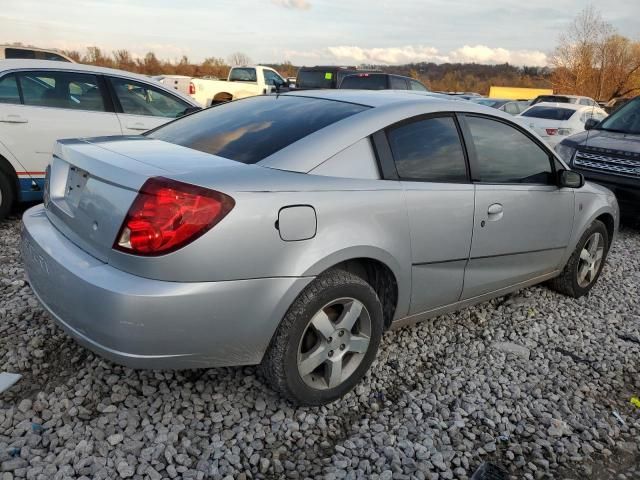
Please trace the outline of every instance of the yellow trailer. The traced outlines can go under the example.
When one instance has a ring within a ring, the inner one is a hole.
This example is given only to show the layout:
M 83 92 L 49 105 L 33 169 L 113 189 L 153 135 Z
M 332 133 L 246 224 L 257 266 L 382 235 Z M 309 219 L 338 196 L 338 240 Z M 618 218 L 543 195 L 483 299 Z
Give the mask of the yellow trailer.
M 490 86 L 489 98 L 511 99 L 516 100 L 528 100 L 533 99 L 540 95 L 548 95 L 553 94 L 553 89 L 528 88 L 496 86 Z

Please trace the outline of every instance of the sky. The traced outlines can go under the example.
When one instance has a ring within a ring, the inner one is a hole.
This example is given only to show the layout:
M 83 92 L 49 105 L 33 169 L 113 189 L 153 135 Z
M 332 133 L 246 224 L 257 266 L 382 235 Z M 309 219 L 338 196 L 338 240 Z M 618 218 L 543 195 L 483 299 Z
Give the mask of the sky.
M 579 12 L 589 4 L 589 0 L 341 0 L 46 0 L 0 0 L 0 43 L 20 42 L 46 48 L 72 49 L 84 52 L 87 46 L 97 46 L 107 51 L 126 48 L 137 57 L 153 50 L 159 58 L 178 59 L 184 54 L 197 63 L 210 56 L 225 58 L 235 52 L 243 52 L 256 63 L 275 63 L 289 60 L 295 65 L 399 64 L 424 61 L 444 62 L 509 63 L 516 65 L 545 65 L 560 35 Z M 593 4 L 602 9 L 602 16 L 623 35 L 640 41 L 640 0 L 609 0 L 604 4 Z

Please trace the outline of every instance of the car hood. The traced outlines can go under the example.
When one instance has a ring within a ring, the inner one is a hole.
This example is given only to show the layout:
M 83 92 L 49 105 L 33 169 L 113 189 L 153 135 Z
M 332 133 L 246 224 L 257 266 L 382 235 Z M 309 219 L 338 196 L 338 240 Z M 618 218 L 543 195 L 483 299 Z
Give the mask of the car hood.
M 575 147 L 580 146 L 585 146 L 590 148 L 640 153 L 640 134 L 626 134 L 595 129 L 593 129 L 572 136 L 564 140 L 563 144 Z

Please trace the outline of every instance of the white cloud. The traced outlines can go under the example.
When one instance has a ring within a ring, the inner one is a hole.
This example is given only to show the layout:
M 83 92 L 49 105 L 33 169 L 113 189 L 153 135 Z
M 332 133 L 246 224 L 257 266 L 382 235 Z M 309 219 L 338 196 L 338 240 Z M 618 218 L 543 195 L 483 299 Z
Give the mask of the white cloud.
M 367 48 L 343 45 L 307 51 L 285 51 L 287 57 L 310 59 L 330 59 L 339 63 L 372 64 L 399 64 L 423 62 L 446 63 L 471 63 L 494 64 L 509 63 L 514 65 L 541 66 L 548 65 L 547 55 L 543 52 L 536 50 L 511 50 L 499 47 L 493 48 L 484 45 L 464 46 L 445 53 L 434 47 L 419 45 L 409 45 L 397 47 Z
M 301 10 L 307 10 L 311 8 L 311 3 L 306 0 L 272 0 L 272 3 L 285 8 Z

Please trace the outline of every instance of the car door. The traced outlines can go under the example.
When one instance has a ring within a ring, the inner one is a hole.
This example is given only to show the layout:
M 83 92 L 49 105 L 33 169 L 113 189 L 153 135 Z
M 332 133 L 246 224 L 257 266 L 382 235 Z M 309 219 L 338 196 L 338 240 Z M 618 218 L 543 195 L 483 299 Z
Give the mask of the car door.
M 404 187 L 410 230 L 412 267 L 412 288 L 410 314 L 419 313 L 458 301 L 463 287 L 464 271 L 471 245 L 474 204 L 474 188 L 469 180 L 466 156 L 462 144 L 458 123 L 454 115 L 439 114 L 418 117 L 393 126 L 386 130 L 386 135 L 398 178 Z
M 121 77 L 106 76 L 113 96 L 118 119 L 124 134 L 139 134 L 159 126 L 183 115 L 192 106 L 183 100 L 161 89 L 146 83 Z
M 0 135 L 5 146 L 16 158 L 19 163 L 36 177 L 43 177 L 46 166 L 50 161 L 55 141 L 64 138 L 89 137 L 121 134 L 120 124 L 114 112 L 109 110 L 109 106 L 105 99 L 105 92 L 98 77 L 93 74 L 74 71 L 40 70 L 15 72 L 11 74 L 17 79 L 21 102 L 2 105 L 2 118 Z
M 470 258 L 465 273 L 463 299 L 471 298 L 549 274 L 560 268 L 563 255 L 568 245 L 572 227 L 574 208 L 574 190 L 556 187 L 556 161 L 550 151 L 524 131 L 503 120 L 467 114 L 464 118 L 465 141 L 469 149 L 470 163 L 476 190 L 473 235 Z

